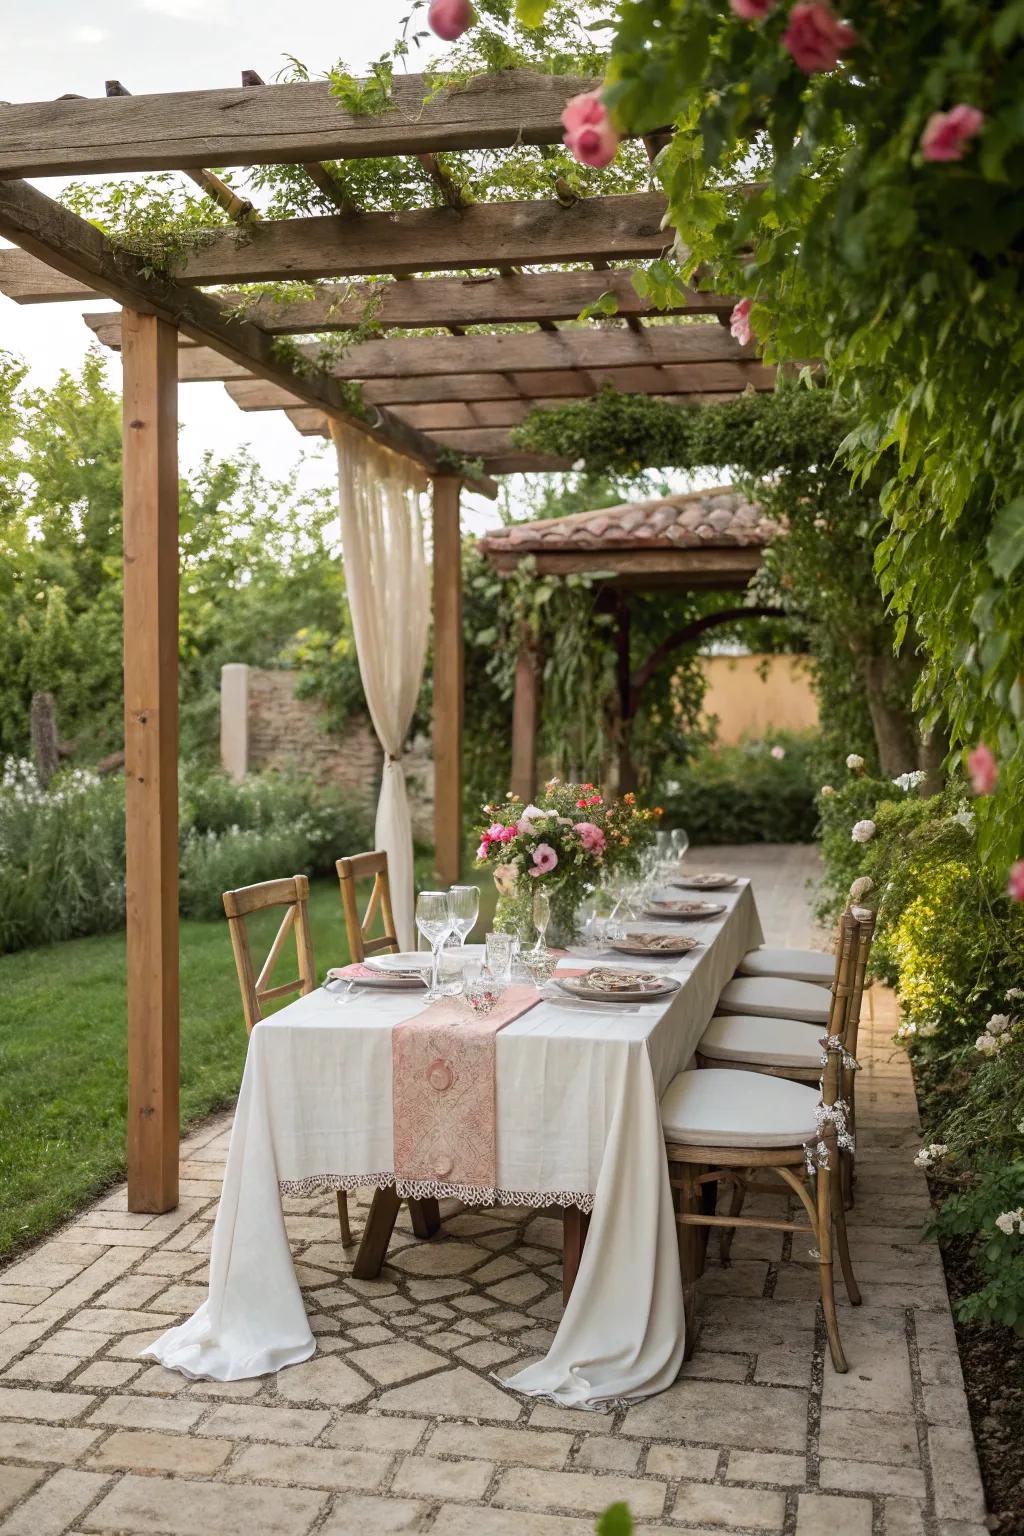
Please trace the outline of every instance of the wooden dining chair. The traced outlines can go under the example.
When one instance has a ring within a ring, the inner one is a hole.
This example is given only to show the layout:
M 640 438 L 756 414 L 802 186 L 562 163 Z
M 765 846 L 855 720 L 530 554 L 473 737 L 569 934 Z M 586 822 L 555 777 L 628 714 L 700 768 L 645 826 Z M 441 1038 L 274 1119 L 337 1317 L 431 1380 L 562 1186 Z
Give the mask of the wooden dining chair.
M 397 936 L 392 909 L 386 851 L 376 851 L 337 859 L 336 864 L 351 960 L 357 963 L 374 954 L 400 951 L 401 946 Z M 370 878 L 373 882 L 368 903 L 363 918 L 359 916 L 356 882 Z M 378 916 L 383 932 L 375 936 L 370 936 Z
M 306 995 L 315 990 L 317 983 L 308 908 L 309 880 L 304 874 L 223 892 L 223 898 L 238 978 L 247 1033 L 264 1018 L 263 1005 L 270 1000 L 294 994 Z M 246 920 L 255 913 L 280 908 L 285 910 L 265 961 L 257 974 Z M 299 976 L 289 981 L 271 986 L 271 977 L 290 935 L 294 934 Z M 352 1238 L 346 1191 L 336 1193 L 341 1239 L 344 1246 L 351 1246 Z

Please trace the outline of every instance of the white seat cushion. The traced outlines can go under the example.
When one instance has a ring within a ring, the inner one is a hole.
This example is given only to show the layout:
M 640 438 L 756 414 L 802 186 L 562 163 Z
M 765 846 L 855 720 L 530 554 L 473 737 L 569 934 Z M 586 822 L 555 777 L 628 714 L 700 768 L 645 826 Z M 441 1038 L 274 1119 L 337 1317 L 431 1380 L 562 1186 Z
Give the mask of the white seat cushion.
M 748 952 L 738 964 L 738 973 L 744 975 L 780 977 L 831 986 L 835 973 L 835 959 L 832 954 L 808 949 L 793 949 L 762 946 Z
M 670 1083 L 661 1101 L 662 1124 L 667 1141 L 691 1145 L 733 1147 L 796 1147 L 817 1139 L 815 1110 L 821 1099 L 818 1089 L 757 1073 L 726 1069 L 703 1069 L 680 1072 Z
M 719 1015 L 712 1019 L 697 1048 L 700 1055 L 718 1060 L 772 1066 L 816 1069 L 820 1067 L 822 1026 L 791 1019 L 778 1019 L 747 1015 Z
M 827 1024 L 832 994 L 828 988 L 801 981 L 778 977 L 756 977 L 738 976 L 729 982 L 722 991 L 716 1011 L 802 1020 L 810 1023 Z

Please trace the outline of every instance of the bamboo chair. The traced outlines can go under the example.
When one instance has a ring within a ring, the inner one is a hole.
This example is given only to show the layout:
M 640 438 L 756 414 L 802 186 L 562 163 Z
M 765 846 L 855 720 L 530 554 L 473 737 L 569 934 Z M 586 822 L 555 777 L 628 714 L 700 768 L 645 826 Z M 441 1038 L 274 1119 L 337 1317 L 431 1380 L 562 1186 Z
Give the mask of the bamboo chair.
M 379 953 L 400 951 L 401 946 L 397 936 L 391 903 L 387 854 L 384 850 L 337 859 L 336 864 L 350 953 L 353 962 L 362 962 L 367 956 Z M 369 901 L 362 920 L 359 915 L 356 893 L 356 882 L 370 877 L 374 878 Z M 383 933 L 375 938 L 369 936 L 379 913 Z
M 265 882 L 222 893 L 237 972 L 247 1033 L 264 1018 L 263 1005 L 270 1000 L 292 994 L 307 995 L 315 990 L 317 983 L 308 908 L 309 882 L 305 875 Z M 282 907 L 285 911 L 269 952 L 258 974 L 255 969 L 246 918 L 257 912 Z M 291 932 L 294 932 L 299 976 L 290 981 L 270 986 L 272 974 Z M 342 1246 L 351 1246 L 352 1238 L 346 1191 L 341 1190 L 336 1193 Z
M 843 1056 L 840 1038 L 829 1036 L 821 1095 L 806 1086 L 753 1073 L 694 1071 L 678 1074 L 662 1100 L 662 1119 L 675 1206 L 686 1323 L 685 1358 L 691 1358 L 695 1344 L 696 1295 L 710 1229 L 743 1227 L 812 1235 L 818 1256 L 821 1300 L 834 1370 L 847 1371 L 838 1325 L 833 1276 L 833 1239 L 837 1248 L 847 1293 L 852 1306 L 862 1301 L 850 1261 L 841 1188 L 839 1145 L 846 1132 L 839 1092 Z M 766 1216 L 718 1215 L 705 1207 L 705 1195 L 724 1182 L 743 1195 L 747 1190 L 797 1195 L 807 1216 L 807 1223 Z M 758 1168 L 778 1177 L 779 1185 L 754 1182 Z

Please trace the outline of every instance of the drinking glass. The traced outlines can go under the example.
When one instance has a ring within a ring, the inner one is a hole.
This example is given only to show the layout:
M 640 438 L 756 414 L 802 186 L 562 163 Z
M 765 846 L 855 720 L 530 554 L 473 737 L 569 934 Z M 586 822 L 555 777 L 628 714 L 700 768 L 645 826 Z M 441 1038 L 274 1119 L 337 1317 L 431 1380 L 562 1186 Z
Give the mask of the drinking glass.
M 452 885 L 449 890 L 449 908 L 452 920 L 452 926 L 460 947 L 464 945 L 477 920 L 479 910 L 480 892 L 476 885 Z
M 671 831 L 671 842 L 674 855 L 681 864 L 689 847 L 689 836 L 685 828 L 677 827 Z
M 464 958 L 459 947 L 452 949 L 442 945 L 439 950 L 437 963 L 438 975 L 437 991 L 440 997 L 457 997 L 463 992 L 465 983 L 464 976 Z
M 423 891 L 417 897 L 415 917 L 417 928 L 430 947 L 432 955 L 431 981 L 428 995 L 432 1001 L 438 996 L 438 970 L 439 952 L 452 928 L 448 893 L 441 891 Z
M 488 933 L 485 938 L 485 948 L 487 968 L 493 980 L 500 985 L 506 985 L 509 981 L 513 954 L 514 936 L 510 933 L 498 931 Z
M 658 830 L 655 835 L 655 842 L 657 865 L 662 872 L 666 872 L 671 862 L 673 852 L 672 835 L 668 830 Z
M 532 908 L 533 921 L 537 931 L 537 937 L 534 947 L 537 951 L 546 949 L 545 936 L 551 913 L 550 900 L 547 893 L 542 889 L 537 889 L 533 895 Z

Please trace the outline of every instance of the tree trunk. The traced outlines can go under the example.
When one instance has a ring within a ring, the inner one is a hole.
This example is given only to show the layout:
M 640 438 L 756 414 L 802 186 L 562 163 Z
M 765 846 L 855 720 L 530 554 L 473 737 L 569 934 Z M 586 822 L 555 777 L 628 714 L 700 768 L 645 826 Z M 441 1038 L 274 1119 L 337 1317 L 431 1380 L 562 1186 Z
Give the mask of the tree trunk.
M 31 697 L 30 730 L 33 757 L 39 783 L 46 789 L 59 768 L 59 750 L 55 698 L 50 692 L 35 692 Z
M 908 707 L 898 702 L 904 690 L 900 686 L 898 658 L 883 655 L 861 657 L 861 670 L 867 703 L 873 726 L 881 771 L 884 776 L 893 778 L 909 770 L 918 763 L 920 748 L 920 735 L 914 716 Z

